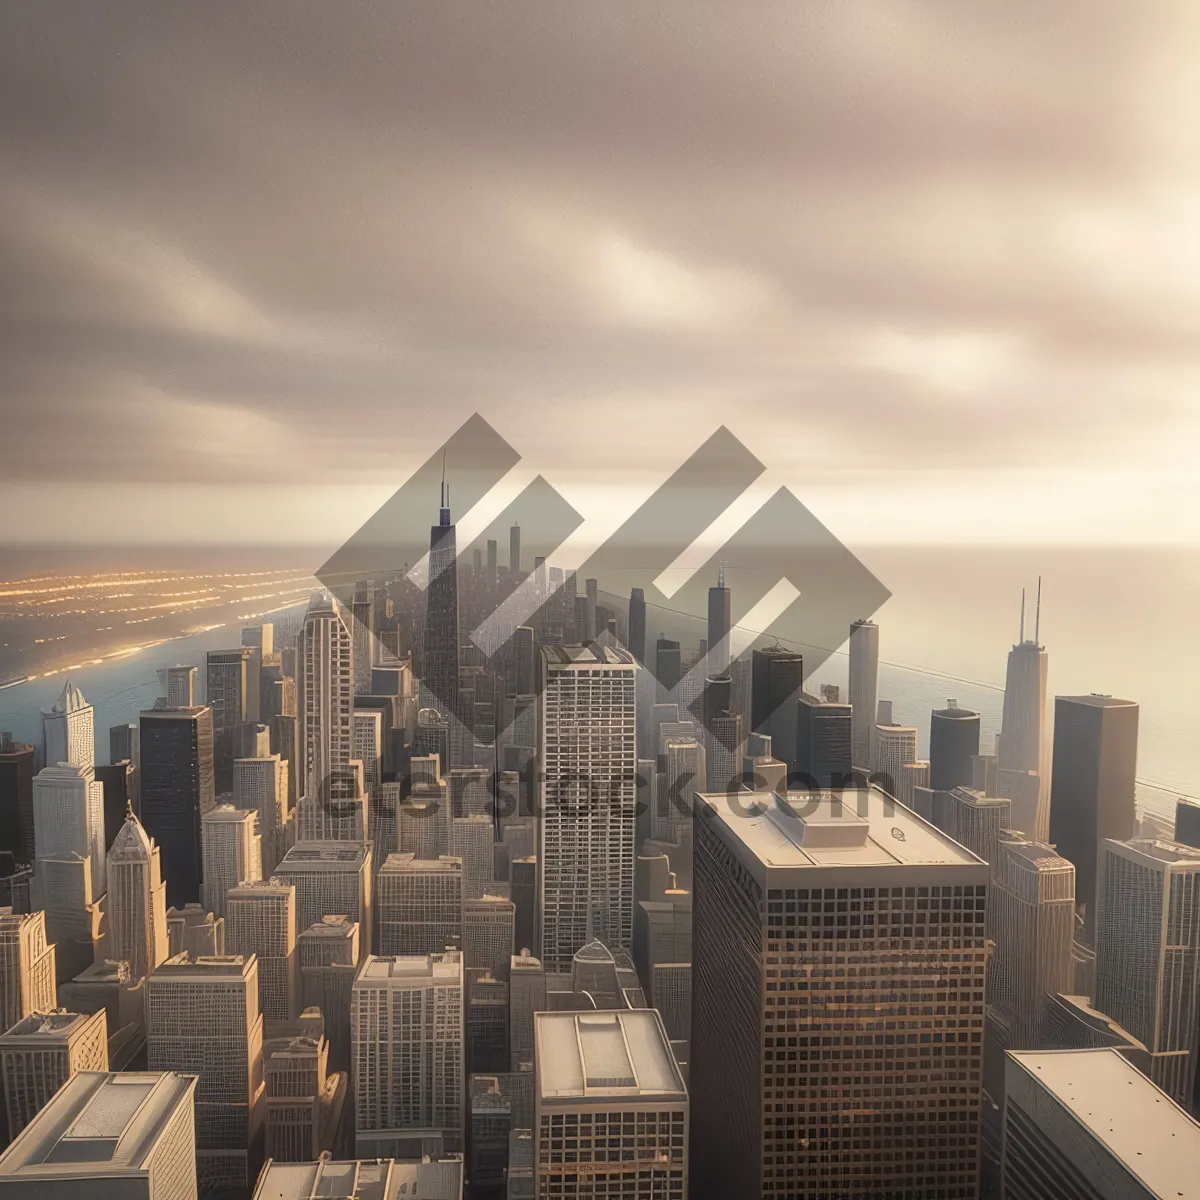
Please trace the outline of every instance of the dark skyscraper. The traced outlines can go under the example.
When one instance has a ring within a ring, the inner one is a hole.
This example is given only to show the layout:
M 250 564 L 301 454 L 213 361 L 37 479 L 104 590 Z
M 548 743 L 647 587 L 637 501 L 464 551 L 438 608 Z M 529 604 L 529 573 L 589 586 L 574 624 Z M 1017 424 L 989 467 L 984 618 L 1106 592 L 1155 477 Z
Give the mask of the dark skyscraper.
M 1136 833 L 1134 790 L 1136 768 L 1139 709 L 1136 703 L 1102 695 L 1056 696 L 1051 790 L 1050 839 L 1060 853 L 1076 866 L 1076 902 L 1085 906 L 1085 937 L 1090 941 L 1095 935 L 1095 914 L 1100 848 L 1106 837 L 1125 842 Z
M 0 850 L 10 851 L 18 863 L 32 864 L 34 857 L 33 799 L 34 749 L 32 745 L 13 741 L 10 733 L 0 733 Z
M 719 570 L 717 586 L 708 589 L 707 634 L 707 646 L 713 657 L 708 674 L 714 678 L 728 673 L 730 660 L 728 638 L 731 628 L 731 593 L 724 583 L 723 565 Z
M 628 647 L 639 663 L 645 665 L 646 606 L 643 588 L 636 587 L 631 590 L 629 605 L 628 630 Z
M 514 584 L 518 578 L 521 570 L 521 534 L 519 524 L 515 523 L 510 528 L 509 570 Z
M 126 759 L 136 766 L 139 759 L 139 726 L 133 723 L 109 727 L 110 746 L 109 761 L 115 763 Z
M 498 561 L 498 547 L 496 539 L 488 539 L 486 543 L 486 579 L 489 586 L 494 585 L 497 577 Z
M 802 688 L 803 664 L 802 654 L 777 647 L 754 650 L 752 660 L 751 706 L 751 723 L 753 731 L 771 735 L 774 756 L 794 769 L 796 761 L 797 717 L 797 694 Z
M 1179 798 L 1176 807 L 1174 835 L 1176 841 L 1194 848 L 1200 848 L 1200 802 L 1183 798 Z
M 455 526 L 451 522 L 448 487 L 443 483 L 439 523 L 431 528 L 426 617 L 424 631 L 423 678 L 430 694 L 429 703 L 448 718 L 458 713 L 458 609 Z M 514 525 L 515 534 L 519 548 L 519 532 Z
M 655 668 L 655 677 L 658 683 L 658 702 L 666 702 L 681 679 L 682 669 L 680 646 L 679 642 L 661 637 L 656 641 Z
M 929 760 L 930 764 L 930 789 L 948 791 L 959 786 L 969 787 L 972 783 L 972 757 L 979 753 L 980 735 L 980 718 L 978 713 L 957 706 L 956 701 L 948 700 L 946 709 L 933 711 L 931 715 Z
M 202 878 L 201 817 L 215 806 L 212 713 L 207 706 L 175 709 L 165 708 L 141 712 L 140 735 L 142 761 L 140 785 L 142 825 L 160 847 L 162 872 L 166 880 L 168 905 L 176 908 L 199 900 Z
M 796 761 L 792 771 L 813 781 L 818 788 L 826 789 L 838 784 L 851 773 L 851 705 L 845 704 L 825 703 L 801 691 L 797 698 Z M 799 786 L 813 786 L 806 782 Z
M 213 737 L 213 755 L 216 794 L 221 795 L 232 791 L 232 763 L 237 753 L 237 728 L 246 719 L 248 691 L 249 665 L 252 653 L 251 648 L 240 646 L 234 649 L 208 652 L 206 662 L 206 702 L 212 713 Z

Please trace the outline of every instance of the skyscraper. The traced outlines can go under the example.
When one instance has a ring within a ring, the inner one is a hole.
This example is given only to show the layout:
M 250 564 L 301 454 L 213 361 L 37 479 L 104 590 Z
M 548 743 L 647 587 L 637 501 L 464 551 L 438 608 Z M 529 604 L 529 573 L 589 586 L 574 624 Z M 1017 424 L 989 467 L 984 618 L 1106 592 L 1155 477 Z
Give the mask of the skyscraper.
M 1123 842 L 1108 839 L 1104 843 L 1096 931 L 1095 1005 L 1146 1045 L 1151 1057 L 1151 1079 L 1179 1104 L 1190 1105 L 1197 1070 L 1198 1038 L 1200 1034 L 1200 851 L 1172 842 L 1139 839 Z
M 297 929 L 303 931 L 320 924 L 325 916 L 343 915 L 359 925 L 359 955 L 368 953 L 371 945 L 370 932 L 372 925 L 372 852 L 369 844 L 344 841 L 308 841 L 293 846 L 277 866 L 275 874 L 280 880 L 295 885 Z
M 798 786 L 840 787 L 852 772 L 852 710 L 850 705 L 820 701 L 803 691 L 797 694 L 796 758 L 792 770 L 802 781 Z
M 664 1200 L 684 1200 L 688 1195 L 688 1095 L 658 1013 L 653 1008 L 630 1011 L 582 1012 L 542 1012 L 535 1015 L 536 1068 L 534 1126 L 539 1193 L 548 1196 L 660 1197 Z
M 869 771 L 874 765 L 874 740 L 878 695 L 879 627 L 869 620 L 858 620 L 851 625 L 849 651 L 849 699 L 852 709 L 852 758 L 855 766 Z
M 707 632 L 707 644 L 710 657 L 708 674 L 713 677 L 722 677 L 728 674 L 730 661 L 729 637 L 731 632 L 731 591 L 725 586 L 723 565 L 719 569 L 717 585 L 708 589 Z
M 129 963 L 131 976 L 135 979 L 147 976 L 168 956 L 168 937 L 166 919 L 166 885 L 161 873 L 161 852 L 136 816 L 130 811 L 108 854 L 108 898 L 109 958 Z
M 1001 730 L 997 747 L 998 786 L 1001 793 L 1014 799 L 1012 818 L 1015 826 L 1033 840 L 1043 842 L 1050 840 L 1049 821 L 1048 747 L 1045 732 L 1048 655 L 1038 642 L 1037 625 L 1033 641 L 1024 639 L 1024 594 L 1022 602 L 1021 641 L 1012 647 L 1008 658 Z M 1028 787 L 1027 778 L 1031 773 L 1037 776 L 1036 785 Z M 1006 778 L 1009 772 L 1026 779 Z M 1038 605 L 1040 626 L 1040 580 Z
M 203 891 L 204 905 L 217 917 L 225 917 L 227 891 L 243 882 L 261 879 L 261 838 L 258 832 L 257 813 L 223 804 L 212 809 L 202 817 Z
M 928 763 L 920 764 L 917 758 L 918 730 L 914 727 L 891 724 L 878 724 L 874 734 L 875 756 L 872 773 L 879 778 L 879 783 L 905 805 L 912 807 L 914 786 L 928 786 Z M 923 766 L 924 777 L 920 774 Z
M 350 1064 L 350 1026 L 351 992 L 360 956 L 359 924 L 343 915 L 330 915 L 298 933 L 297 944 L 300 964 L 301 1008 L 317 1007 L 323 1013 L 330 1045 L 330 1066 L 344 1071 Z
M 354 778 L 350 768 L 353 738 L 352 719 L 354 696 L 352 636 L 340 612 L 331 599 L 319 594 L 312 597 L 298 641 L 298 703 L 300 711 L 300 771 L 298 795 L 318 800 L 333 808 L 355 796 Z
M 10 908 L 0 908 L 0 1022 L 6 1030 L 33 1011 L 48 1012 L 55 1008 L 56 960 L 54 945 L 47 942 L 45 912 L 39 911 L 29 914 L 13 914 Z
M 790 793 L 786 804 L 765 793 L 705 796 L 710 812 L 695 822 L 690 1175 L 694 1200 L 750 1196 L 811 1200 L 832 1196 L 940 1196 L 952 1200 L 976 1197 L 989 866 L 873 787 L 836 802 L 828 793 Z M 934 1139 L 939 1157 L 909 1151 L 910 1140 Z M 922 1012 L 934 1004 L 939 1012 L 936 1032 Z M 917 1087 L 922 1072 L 937 1086 Z
M 1056 697 L 1049 836 L 1061 853 L 1076 865 L 1076 902 L 1083 908 L 1086 940 L 1094 939 L 1097 890 L 1099 883 L 1098 862 L 1106 839 L 1122 841 L 1135 837 L 1136 817 L 1134 800 L 1139 712 L 1138 704 L 1101 695 Z
M 515 585 L 521 572 L 521 537 L 519 524 L 514 522 L 510 529 L 509 569 L 511 578 Z
M 388 855 L 376 878 L 375 910 L 378 922 L 378 945 L 381 956 L 402 956 L 440 954 L 448 948 L 461 948 L 463 936 L 463 865 L 461 859 L 444 856 L 434 860 L 417 858 L 411 853 L 395 853 Z
M 238 758 L 233 763 L 233 801 L 236 808 L 255 811 L 258 818 L 258 828 L 261 839 L 262 874 L 268 878 L 285 851 L 285 825 L 288 808 L 288 763 L 278 753 L 260 758 Z
M 934 710 L 931 714 L 930 739 L 930 788 L 947 791 L 958 786 L 970 787 L 972 783 L 972 758 L 979 754 L 980 714 L 958 706 L 957 701 L 950 699 L 943 710 Z
M 242 882 L 228 891 L 225 913 L 225 936 L 227 952 L 248 959 L 252 955 L 257 959 L 259 1006 L 265 1020 L 287 1021 L 294 1016 L 299 989 L 295 888 L 276 879 Z
M 629 649 L 639 664 L 645 665 L 646 643 L 646 604 L 643 588 L 633 587 L 630 595 L 628 621 L 628 636 Z
M 803 683 L 803 659 L 801 654 L 776 647 L 753 650 L 752 663 L 751 724 L 753 731 L 771 735 L 774 755 L 788 765 L 789 770 L 795 770 L 797 750 L 797 698 Z
M 163 691 L 167 706 L 171 708 L 189 708 L 195 706 L 195 683 L 197 671 L 196 666 L 179 665 L 160 669 L 158 673 L 159 683 Z
M 440 955 L 366 958 L 352 989 L 351 1017 L 356 1143 L 356 1153 L 362 1157 L 420 1156 L 423 1139 L 432 1135 L 440 1140 L 439 1152 L 460 1152 L 464 1147 L 465 1049 L 463 966 L 458 952 L 450 951 Z
M 178 1071 L 198 1075 L 195 1118 L 198 1173 L 202 1189 L 226 1187 L 244 1189 L 251 1183 L 249 1150 L 263 1118 L 262 1040 L 264 1023 L 258 1005 L 257 963 L 254 957 L 214 956 L 191 960 L 186 953 L 167 959 L 146 982 L 147 1064 L 151 1071 Z
M 456 531 L 451 519 L 447 486 L 443 480 L 439 523 L 431 528 L 422 663 L 422 707 L 435 707 L 449 722 L 458 718 L 459 655 L 458 604 L 456 553 Z M 519 532 L 514 525 L 515 557 L 519 564 Z M 443 763 L 444 769 L 460 763 Z
M 353 758 L 362 763 L 364 787 L 368 795 L 372 795 L 382 780 L 383 738 L 382 713 L 377 709 L 364 710 L 355 708 L 352 715 L 353 741 Z
M 628 650 L 596 644 L 585 647 L 546 646 L 542 652 L 543 689 L 539 717 L 540 804 L 541 808 L 538 883 L 542 959 L 549 971 L 569 971 L 575 950 L 595 936 L 628 949 L 632 942 L 636 801 L 636 662 Z
M 82 692 L 67 681 L 60 696 L 49 711 L 43 712 L 44 762 L 49 767 L 62 763 L 91 768 L 95 767 L 94 722 L 93 708 L 84 698 Z
M 211 710 L 207 706 L 182 709 L 152 709 L 140 713 L 141 771 L 141 819 L 146 831 L 159 846 L 169 905 L 176 906 L 199 900 L 201 877 L 201 817 L 215 804 Z
M 237 739 L 239 726 L 248 719 L 248 681 L 252 652 L 250 647 L 240 646 L 233 649 L 208 652 L 206 658 L 206 703 L 212 712 L 214 777 L 216 794 L 221 795 L 232 791 L 232 762 L 238 756 Z
M 34 745 L 14 741 L 10 733 L 4 731 L 0 736 L 0 850 L 8 850 L 19 863 L 32 864 L 35 852 L 33 818 Z

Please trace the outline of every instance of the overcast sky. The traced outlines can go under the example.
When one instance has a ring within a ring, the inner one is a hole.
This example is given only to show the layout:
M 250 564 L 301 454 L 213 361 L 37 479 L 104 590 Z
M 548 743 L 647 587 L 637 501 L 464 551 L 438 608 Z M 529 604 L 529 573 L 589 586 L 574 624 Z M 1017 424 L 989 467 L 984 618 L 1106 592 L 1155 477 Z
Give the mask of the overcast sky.
M 587 516 L 626 509 L 723 421 L 841 537 L 856 541 L 1200 538 L 1200 19 L 1198 4 L 1088 0 L 707 4 L 127 3 L 8 0 L 0 7 L 0 388 L 3 405 L 0 539 L 51 543 L 95 536 L 209 542 L 232 538 L 337 544 L 472 411 L 483 415 Z

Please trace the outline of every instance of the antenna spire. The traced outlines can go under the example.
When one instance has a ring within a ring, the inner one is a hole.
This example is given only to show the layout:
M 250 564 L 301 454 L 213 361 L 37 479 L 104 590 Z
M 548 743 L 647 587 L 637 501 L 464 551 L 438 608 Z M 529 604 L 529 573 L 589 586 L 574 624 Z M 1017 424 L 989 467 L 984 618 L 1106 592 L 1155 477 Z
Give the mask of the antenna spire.
M 1035 644 L 1040 644 L 1040 609 L 1041 587 L 1041 577 L 1039 573 L 1038 579 L 1036 609 L 1035 612 L 1035 636 L 1034 638 Z
M 718 585 L 717 583 L 718 588 L 724 588 L 724 568 L 723 559 L 719 562 Z
M 1022 587 L 1021 608 L 1020 623 L 1019 644 L 1023 644 L 1024 640 L 1025 607 L 1026 589 Z

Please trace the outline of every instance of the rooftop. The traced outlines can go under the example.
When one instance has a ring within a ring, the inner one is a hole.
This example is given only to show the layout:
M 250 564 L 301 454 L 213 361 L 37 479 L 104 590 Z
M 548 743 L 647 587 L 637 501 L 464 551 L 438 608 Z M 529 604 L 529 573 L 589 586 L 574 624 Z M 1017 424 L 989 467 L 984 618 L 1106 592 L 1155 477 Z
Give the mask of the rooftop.
M 297 843 L 289 850 L 276 868 L 277 873 L 292 869 L 301 871 L 316 868 L 338 869 L 347 866 L 361 867 L 365 863 L 369 850 L 367 843 L 341 840 L 312 840 Z
M 449 951 L 445 954 L 431 955 L 411 955 L 384 957 L 373 955 L 367 956 L 355 981 L 356 988 L 360 983 L 380 984 L 394 981 L 431 982 L 445 985 L 456 984 L 461 986 L 463 979 L 462 962 L 457 952 Z
M 462 1193 L 463 1161 L 457 1158 L 436 1161 L 402 1162 L 393 1160 L 325 1161 L 302 1163 L 277 1163 L 269 1160 L 258 1180 L 252 1200 L 396 1200 L 400 1197 L 412 1197 L 416 1200 L 458 1200 Z
M 1149 864 L 1169 869 L 1174 866 L 1185 871 L 1200 870 L 1200 849 L 1171 840 L 1155 838 L 1135 838 L 1123 842 L 1113 839 L 1105 839 L 1104 845 L 1109 852 L 1121 854 L 1126 857 L 1138 859 Z
M 358 923 L 351 920 L 346 914 L 324 915 L 321 921 L 317 922 L 300 932 L 299 936 L 330 938 L 348 938 L 354 935 L 358 927 Z
M 971 874 L 961 882 L 987 882 L 987 864 L 876 786 L 836 794 L 828 791 L 792 791 L 785 799 L 771 792 L 711 793 L 699 797 L 713 811 L 714 824 L 748 867 L 762 875 L 764 869 L 836 869 L 938 867 L 965 867 Z
M 187 1103 L 197 1083 L 197 1076 L 153 1072 L 81 1072 L 72 1077 L 37 1115 L 0 1158 L 0 1180 L 9 1177 L 43 1181 L 52 1188 L 53 1180 L 107 1175 L 124 1176 L 144 1169 L 145 1161 L 161 1131 L 180 1104 Z
M 1067 696 L 1056 696 L 1054 700 L 1100 708 L 1119 707 L 1137 707 L 1137 702 L 1113 697 L 1109 695 L 1096 694 Z
M 31 1038 L 53 1040 L 66 1042 L 93 1020 L 96 1014 L 81 1014 L 60 1010 L 48 1013 L 34 1012 L 19 1021 L 0 1036 L 0 1043 L 7 1043 L 16 1038 L 27 1039 Z
M 1130 1171 L 1153 1196 L 1194 1199 L 1200 1196 L 1196 1167 L 1200 1160 L 1200 1125 L 1113 1048 L 1075 1050 L 1008 1052 L 1009 1070 L 1023 1070 L 1059 1103 L 1068 1113 Z
M 248 820 L 257 818 L 257 811 L 252 809 L 239 809 L 230 804 L 220 804 L 202 815 L 202 821 L 220 823 L 242 823 Z
M 636 666 L 632 653 L 618 646 L 594 642 L 589 644 L 564 646 L 554 645 L 543 646 L 541 652 L 543 660 L 547 666 L 593 667 Z
M 686 1099 L 686 1089 L 673 1056 L 662 1022 L 655 1009 L 597 1011 L 593 1012 L 543 1012 L 535 1014 L 535 1055 L 538 1091 L 543 1099 L 555 1100 L 593 1098 L 603 1099 L 648 1096 Z

